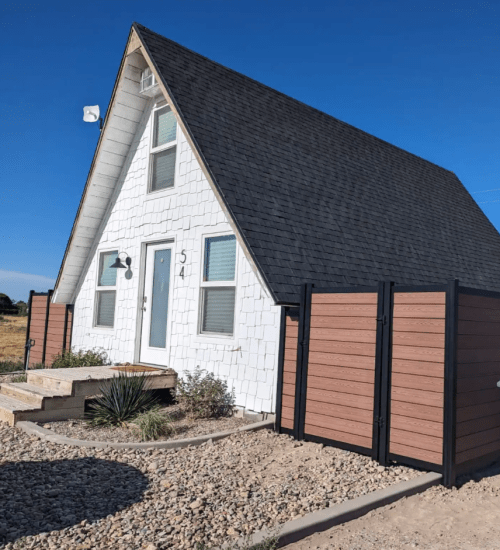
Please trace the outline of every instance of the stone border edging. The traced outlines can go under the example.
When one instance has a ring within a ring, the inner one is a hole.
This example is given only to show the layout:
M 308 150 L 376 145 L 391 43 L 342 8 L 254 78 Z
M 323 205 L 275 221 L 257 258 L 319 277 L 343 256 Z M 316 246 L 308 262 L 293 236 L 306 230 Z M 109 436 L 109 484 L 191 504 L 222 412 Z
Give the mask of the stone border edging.
M 222 439 L 239 432 L 256 430 L 268 428 L 274 428 L 274 420 L 264 420 L 232 430 L 191 438 L 167 441 L 157 441 L 137 443 L 120 443 L 73 439 L 56 433 L 49 429 L 44 428 L 30 421 L 19 421 L 14 425 L 29 435 L 35 435 L 41 439 L 53 443 L 79 447 L 102 448 L 127 449 L 169 449 L 200 445 L 210 440 L 214 441 Z
M 332 527 L 352 520 L 362 516 L 374 509 L 385 506 L 402 498 L 422 492 L 434 485 L 439 484 L 442 479 L 442 474 L 430 472 L 408 481 L 401 482 L 389 487 L 361 496 L 349 501 L 318 511 L 310 513 L 298 519 L 286 522 L 279 531 L 279 539 L 277 547 L 281 547 L 298 541 L 315 533 L 327 530 Z M 270 529 L 256 532 L 249 539 L 252 548 L 271 536 L 274 531 Z M 221 550 L 233 548 L 235 544 L 242 544 L 248 540 L 243 537 L 235 541 L 222 545 Z

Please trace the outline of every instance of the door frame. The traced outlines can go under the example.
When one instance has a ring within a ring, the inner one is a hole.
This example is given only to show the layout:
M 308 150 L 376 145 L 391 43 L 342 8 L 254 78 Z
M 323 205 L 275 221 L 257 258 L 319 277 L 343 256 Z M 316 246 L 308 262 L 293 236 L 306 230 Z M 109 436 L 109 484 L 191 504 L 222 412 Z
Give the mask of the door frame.
M 143 322 L 143 298 L 145 290 L 146 258 L 147 246 L 165 244 L 172 248 L 172 259 L 169 302 L 168 308 L 170 313 L 173 296 L 173 284 L 175 277 L 175 268 L 174 264 L 175 254 L 175 238 L 158 238 L 140 242 L 139 276 L 137 297 L 136 322 L 136 330 L 134 350 L 134 363 L 140 363 L 141 342 Z M 172 316 L 167 321 L 167 344 L 168 356 L 170 356 L 170 338 L 171 332 L 170 328 Z M 159 368 L 170 368 L 160 365 L 154 365 Z

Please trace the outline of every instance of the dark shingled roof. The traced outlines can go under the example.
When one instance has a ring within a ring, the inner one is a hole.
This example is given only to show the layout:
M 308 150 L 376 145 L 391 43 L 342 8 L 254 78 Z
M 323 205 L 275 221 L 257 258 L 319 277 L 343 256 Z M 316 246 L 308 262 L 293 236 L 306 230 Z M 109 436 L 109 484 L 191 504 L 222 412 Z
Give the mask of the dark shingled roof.
M 405 284 L 444 283 L 457 277 L 462 285 L 500 291 L 500 236 L 455 174 L 349 125 L 200 55 L 139 25 L 134 24 L 172 96 L 187 127 L 247 244 L 278 303 L 295 303 L 299 301 L 299 284 L 306 282 L 336 286 L 368 284 L 390 279 Z

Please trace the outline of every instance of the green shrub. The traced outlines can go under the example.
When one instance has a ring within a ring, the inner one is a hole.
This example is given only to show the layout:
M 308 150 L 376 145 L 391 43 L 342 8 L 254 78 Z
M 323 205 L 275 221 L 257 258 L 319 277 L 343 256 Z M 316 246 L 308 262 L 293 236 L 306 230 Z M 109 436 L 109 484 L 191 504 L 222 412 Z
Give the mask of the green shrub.
M 100 366 L 110 364 L 108 357 L 105 351 L 98 348 L 87 350 L 81 350 L 77 352 L 70 350 L 62 351 L 54 357 L 52 364 L 50 368 L 70 368 L 86 366 Z
M 151 409 L 157 404 L 157 398 L 150 392 L 146 372 L 139 375 L 119 372 L 117 376 L 103 383 L 99 388 L 101 395 L 96 398 L 94 403 L 89 404 L 89 409 L 85 416 L 91 426 L 121 425 L 126 422 L 134 420 L 139 414 Z
M 136 424 L 141 433 L 141 440 L 144 441 L 156 440 L 163 436 L 169 436 L 175 432 L 175 431 L 170 418 L 166 414 L 162 412 L 158 406 L 156 406 L 151 409 L 140 414 L 132 422 Z
M 27 375 L 25 374 L 20 374 L 22 375 L 18 375 L 12 378 L 11 382 L 16 383 L 23 383 L 27 382 Z
M 225 416 L 231 416 L 234 410 L 235 396 L 234 389 L 229 393 L 226 382 L 216 378 L 213 374 L 202 370 L 198 366 L 193 373 L 186 373 L 185 379 L 179 378 L 176 390 L 176 399 L 188 416 L 195 418 L 215 418 Z M 202 375 L 204 371 L 206 374 Z
M 17 371 L 22 370 L 24 370 L 24 364 L 23 360 L 17 360 L 19 359 L 13 360 L 6 359 L 4 360 L 0 360 L 0 373 L 5 373 Z

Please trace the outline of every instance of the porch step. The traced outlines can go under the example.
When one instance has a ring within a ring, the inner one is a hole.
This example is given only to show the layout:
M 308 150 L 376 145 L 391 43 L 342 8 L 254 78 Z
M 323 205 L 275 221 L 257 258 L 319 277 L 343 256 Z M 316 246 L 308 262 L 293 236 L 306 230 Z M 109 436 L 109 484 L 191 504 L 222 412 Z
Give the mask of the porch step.
M 85 397 L 72 397 L 70 392 L 59 391 L 46 388 L 28 383 L 3 383 L 0 387 L 0 393 L 10 397 L 30 404 L 38 407 L 43 410 L 54 410 L 79 408 L 84 406 Z
M 33 405 L 8 396 L 4 394 L 0 394 L 0 420 L 5 422 L 12 426 L 17 422 L 26 420 L 38 422 L 62 420 L 69 418 L 79 418 L 83 417 L 83 407 L 78 409 L 43 410 Z

